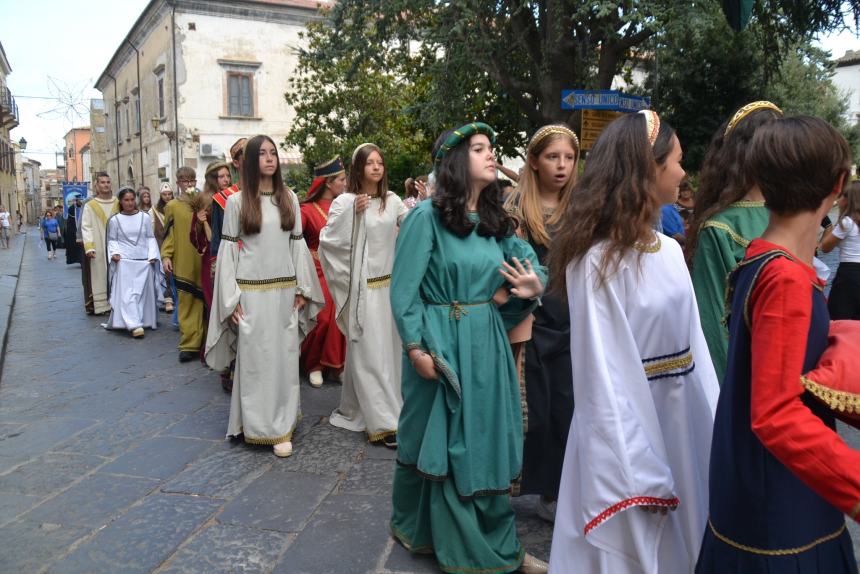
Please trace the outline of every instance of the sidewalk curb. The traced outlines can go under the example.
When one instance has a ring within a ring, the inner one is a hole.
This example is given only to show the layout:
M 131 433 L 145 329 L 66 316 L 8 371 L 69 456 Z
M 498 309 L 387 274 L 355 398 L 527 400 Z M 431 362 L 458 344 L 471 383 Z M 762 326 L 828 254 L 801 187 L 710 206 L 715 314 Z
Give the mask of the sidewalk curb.
M 8 336 L 23 259 L 26 244 L 31 238 L 31 232 L 34 228 L 30 227 L 20 234 L 16 234 L 11 238 L 12 244 L 7 257 L 0 257 L 3 265 L 0 275 L 0 381 L 2 381 L 3 369 L 5 361 Z

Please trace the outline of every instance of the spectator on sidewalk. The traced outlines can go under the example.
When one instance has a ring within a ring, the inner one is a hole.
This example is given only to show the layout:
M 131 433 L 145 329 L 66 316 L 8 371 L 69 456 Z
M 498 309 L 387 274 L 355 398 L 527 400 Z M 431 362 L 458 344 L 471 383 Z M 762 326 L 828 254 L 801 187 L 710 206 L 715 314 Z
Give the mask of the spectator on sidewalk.
M 10 246 L 10 240 L 11 218 L 10 214 L 4 206 L 0 204 L 0 244 L 4 249 L 8 249 Z
M 111 216 L 119 211 L 119 202 L 112 194 L 111 177 L 105 172 L 97 172 L 96 177 L 96 196 L 90 200 L 84 205 L 81 226 L 85 255 L 84 273 L 86 278 L 85 283 L 85 295 L 87 284 L 90 290 L 86 303 L 86 313 L 100 315 L 111 311 L 107 296 L 107 268 L 106 235 L 107 221 Z
M 22 231 L 22 229 L 24 221 L 23 215 L 20 210 L 16 210 L 17 232 L 20 234 Z
M 56 256 L 56 251 L 60 235 L 59 224 L 54 215 L 53 210 L 46 210 L 41 225 L 42 232 L 47 250 L 47 258 L 52 261 Z
M 828 228 L 821 240 L 821 248 L 826 254 L 839 245 L 839 263 L 833 283 L 828 302 L 828 308 L 831 320 L 860 320 L 860 182 L 855 181 L 845 186 L 838 199 L 839 212 L 836 225 Z

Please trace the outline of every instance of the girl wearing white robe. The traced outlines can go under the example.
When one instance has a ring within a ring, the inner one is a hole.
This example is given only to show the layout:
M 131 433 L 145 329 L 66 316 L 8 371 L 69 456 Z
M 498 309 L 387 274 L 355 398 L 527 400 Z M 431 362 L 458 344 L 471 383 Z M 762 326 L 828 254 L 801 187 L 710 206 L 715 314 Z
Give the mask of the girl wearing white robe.
M 693 572 L 707 519 L 709 456 L 718 385 L 701 328 L 692 285 L 680 246 L 671 238 L 649 231 L 643 216 L 674 200 L 681 177 L 680 146 L 672 130 L 652 112 L 620 118 L 606 129 L 596 144 L 554 242 L 560 253 L 551 253 L 554 270 L 564 265 L 571 324 L 572 381 L 576 406 L 567 443 L 550 560 L 550 573 L 680 574 Z M 590 231 L 571 227 L 565 222 L 586 220 L 590 213 L 606 213 L 603 203 L 613 201 L 615 212 Z M 637 160 L 650 163 L 626 173 Z
M 143 328 L 157 329 L 158 305 L 163 293 L 163 277 L 160 272 L 160 255 L 149 215 L 141 211 L 130 213 L 117 213 L 109 219 L 107 227 L 107 248 L 111 314 L 105 327 L 112 329 L 126 329 L 136 337 L 143 337 Z M 128 194 L 134 195 L 133 191 L 127 190 Z
M 227 437 L 243 436 L 245 443 L 273 445 L 276 456 L 289 456 L 292 452 L 291 438 L 300 416 L 299 347 L 301 340 L 313 328 L 314 318 L 325 304 L 311 254 L 303 238 L 298 199 L 290 189 L 278 190 L 277 182 L 282 182 L 279 165 L 272 178 L 276 192 L 259 192 L 261 219 L 259 233 L 244 233 L 240 224 L 243 198 L 249 187 L 260 182 L 260 171 L 251 160 L 265 153 L 277 155 L 274 143 L 267 136 L 257 136 L 248 141 L 243 169 L 246 191 L 231 195 L 227 201 L 217 262 L 205 357 L 209 366 L 220 373 L 236 358 Z M 274 197 L 279 191 L 292 205 L 294 221 L 291 231 L 281 229 L 281 214 Z
M 396 447 L 396 430 L 402 404 L 400 389 L 402 345 L 392 317 L 389 289 L 398 226 L 401 219 L 408 211 L 399 197 L 387 189 L 381 152 L 374 144 L 363 144 L 354 152 L 348 191 L 338 196 L 331 205 L 326 226 L 321 230 L 319 252 L 320 260 L 337 312 L 337 324 L 348 339 L 340 406 L 330 415 L 330 424 L 356 432 L 366 432 L 371 442 L 383 441 L 386 446 Z M 377 158 L 380 162 L 379 180 L 370 183 L 377 191 L 370 197 L 361 194 L 365 167 Z M 356 209 L 357 202 L 364 202 L 361 211 Z M 386 198 L 383 209 L 381 198 L 384 193 Z

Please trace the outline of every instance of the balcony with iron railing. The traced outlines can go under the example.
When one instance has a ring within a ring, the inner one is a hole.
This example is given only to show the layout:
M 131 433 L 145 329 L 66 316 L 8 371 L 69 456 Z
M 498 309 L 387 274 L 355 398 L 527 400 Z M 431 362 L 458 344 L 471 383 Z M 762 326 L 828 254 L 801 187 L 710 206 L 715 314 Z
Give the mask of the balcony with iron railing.
M 17 105 L 11 92 L 5 84 L 5 82 L 0 82 L 0 124 L 11 130 L 19 125 L 19 114 Z

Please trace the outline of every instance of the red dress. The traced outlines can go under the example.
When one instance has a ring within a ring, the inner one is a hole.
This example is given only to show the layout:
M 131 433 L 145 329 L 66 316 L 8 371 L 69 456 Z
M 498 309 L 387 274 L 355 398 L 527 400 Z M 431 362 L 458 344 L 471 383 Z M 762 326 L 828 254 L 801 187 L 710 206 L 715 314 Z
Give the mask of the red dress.
M 302 368 L 307 372 L 328 368 L 337 370 L 342 369 L 345 362 L 346 342 L 336 323 L 336 310 L 327 285 L 318 256 L 319 236 L 327 221 L 327 216 L 332 200 L 320 199 L 312 202 L 304 203 L 300 205 L 303 232 L 308 246 L 313 256 L 317 274 L 325 297 L 325 306 L 317 316 L 317 325 L 305 338 L 301 347 Z

